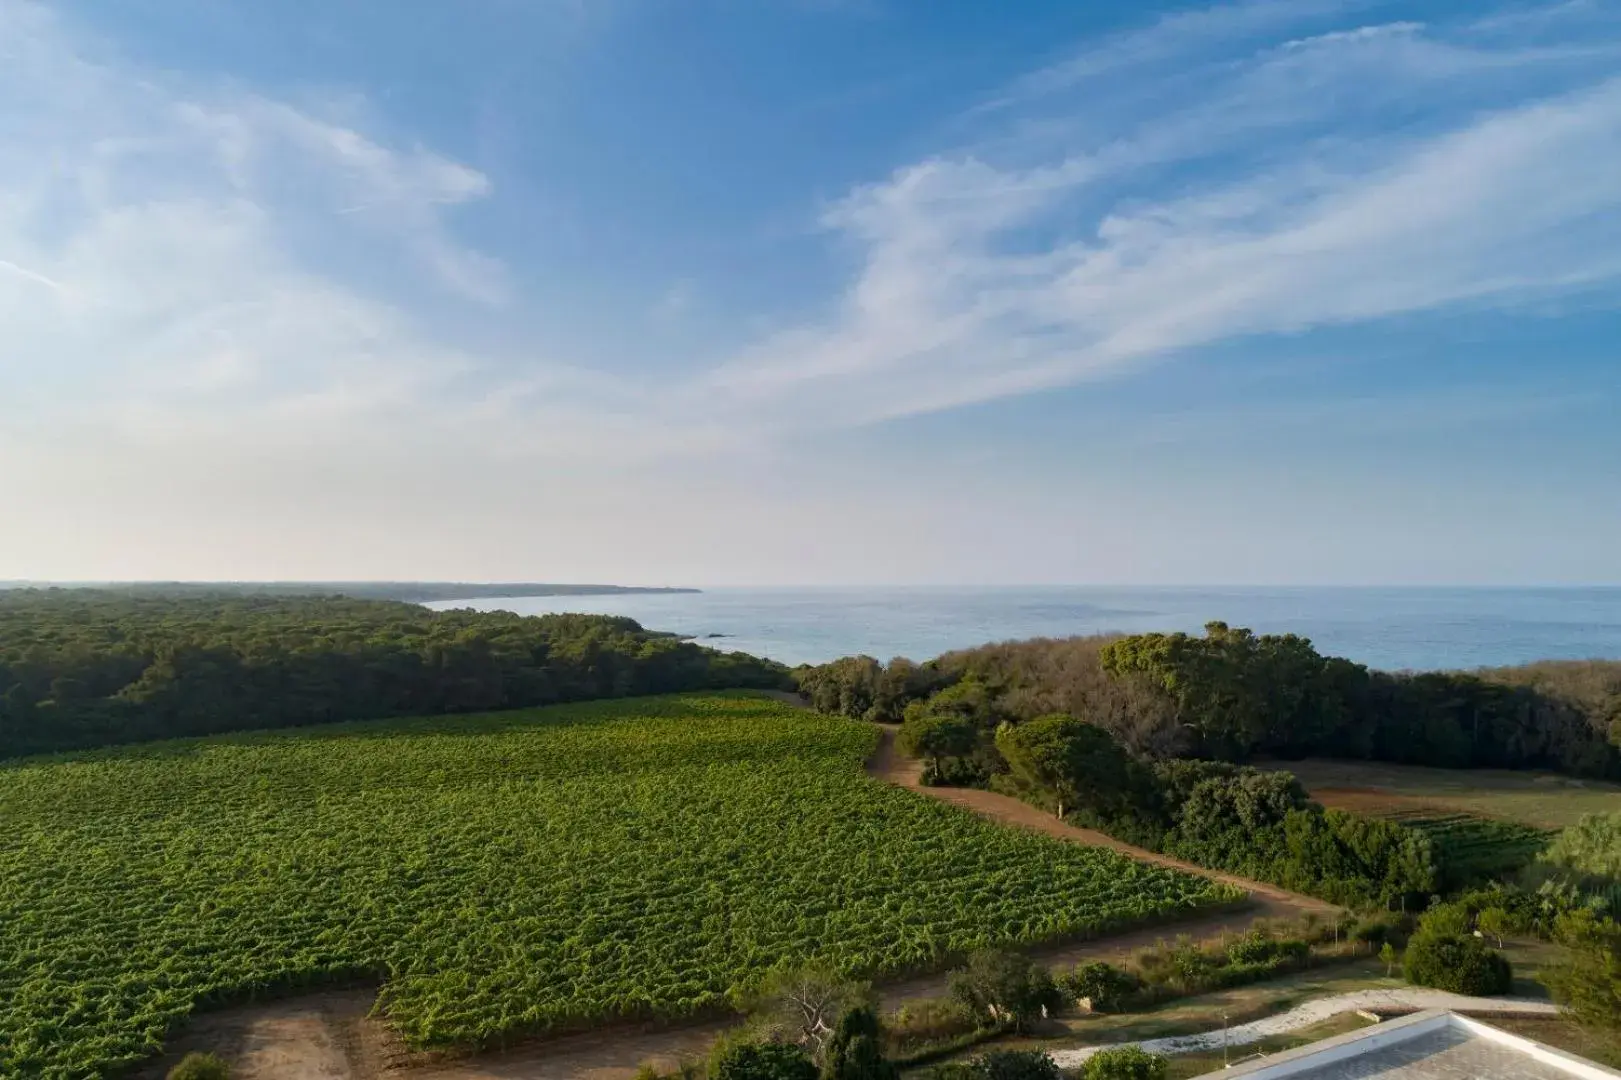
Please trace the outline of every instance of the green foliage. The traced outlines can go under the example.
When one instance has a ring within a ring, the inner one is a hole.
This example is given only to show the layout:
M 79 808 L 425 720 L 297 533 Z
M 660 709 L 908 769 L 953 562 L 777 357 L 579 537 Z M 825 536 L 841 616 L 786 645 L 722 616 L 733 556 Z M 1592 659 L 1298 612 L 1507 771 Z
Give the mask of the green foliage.
M 992 823 L 866 778 L 861 768 L 877 736 L 871 728 L 752 696 L 707 695 L 589 703 L 519 713 L 351 724 L 185 741 L 0 765 L 0 1052 L 0 1075 L 72 1080 L 109 1074 L 152 1055 L 166 1033 L 199 1008 L 360 978 L 383 981 L 383 1006 L 406 1040 L 419 1048 L 474 1044 L 622 1019 L 675 1018 L 727 1007 L 735 987 L 755 984 L 773 964 L 820 963 L 846 974 L 912 970 L 991 942 L 1017 944 L 1093 933 L 1230 898 L 1231 891 L 1210 882 Z
M 1425 809 L 1396 809 L 1377 813 L 1375 819 L 1394 823 L 1418 832 L 1430 841 L 1438 871 L 1437 891 L 1448 893 L 1517 875 L 1548 845 L 1548 832 L 1531 826 L 1467 813 Z
M 869 1005 L 849 1010 L 840 1018 L 827 1048 L 824 1076 L 829 1080 L 896 1080 L 899 1074 L 895 1066 L 884 1059 L 882 1051 L 882 1035 L 877 1014 Z
M 225 1061 L 213 1054 L 197 1052 L 193 1052 L 188 1054 L 166 1074 L 168 1080 L 230 1080 L 230 1068 Z
M 915 699 L 958 680 L 973 679 L 989 692 L 991 709 L 1016 722 L 1058 712 L 1080 717 L 1107 730 L 1134 755 L 1154 759 L 1190 755 L 1243 761 L 1252 755 L 1340 757 L 1456 767 L 1545 768 L 1587 776 L 1621 776 L 1621 661 L 1550 662 L 1481 672 L 1384 673 L 1316 652 L 1309 641 L 1294 635 L 1261 635 L 1216 621 L 1201 636 L 1159 634 L 1004 642 L 951 653 L 905 670 L 930 673 L 909 692 Z M 801 684 L 814 679 L 819 669 L 802 669 Z
M 1452 767 L 1554 768 L 1583 775 L 1616 775 L 1621 760 L 1610 740 L 1610 722 L 1621 713 L 1621 665 L 1612 665 L 1605 690 L 1588 678 L 1579 694 L 1571 693 L 1574 680 L 1554 665 L 1476 674 L 1441 672 L 1390 674 L 1371 671 L 1342 659 L 1320 656 L 1306 639 L 1291 635 L 1261 635 L 1213 621 L 1202 639 L 1183 634 L 1145 634 L 1120 639 L 1102 648 L 1098 662 L 1109 674 L 1149 678 L 1176 699 L 1178 720 L 1195 732 L 1203 756 L 1241 759 L 1257 752 L 1293 758 L 1310 755 L 1364 758 Z
M 1061 978 L 1059 984 L 1063 993 L 1078 1003 L 1085 1003 L 1092 1012 L 1109 1012 L 1122 1010 L 1141 987 L 1141 980 L 1130 972 L 1105 962 L 1091 962 L 1079 966 Z
M 743 1010 L 753 1015 L 755 1027 L 774 1037 L 803 1047 L 819 1065 L 825 1062 L 829 1042 L 841 1022 L 853 1016 L 859 1021 L 862 1013 L 870 1008 L 873 998 L 870 984 L 853 980 L 828 964 L 814 962 L 797 965 L 778 965 L 768 972 L 754 991 L 741 1002 Z
M 1587 815 L 1577 824 L 1562 831 L 1541 857 L 1545 863 L 1584 874 L 1621 881 L 1621 813 Z
M 1524 880 L 1531 886 L 1567 896 L 1582 904 L 1600 907 L 1613 915 L 1621 912 L 1621 813 L 1586 815 L 1575 825 L 1563 830 L 1527 870 Z
M 978 950 L 971 956 L 965 968 L 954 973 L 950 982 L 952 996 L 960 1002 L 986 1026 L 1009 1025 L 1019 1032 L 1062 1005 L 1062 997 L 1048 970 L 1020 954 L 1001 950 Z
M 820 1074 L 816 1066 L 799 1046 L 763 1040 L 763 1042 L 728 1042 L 718 1046 L 709 1063 L 708 1080 L 818 1080 Z
M 1381 946 L 1378 956 L 1380 961 L 1386 965 L 1387 978 L 1392 975 L 1398 959 L 1395 948 L 1392 943 L 1387 941 Z
M 908 1054 L 977 1033 L 980 1029 L 978 1021 L 963 1004 L 949 997 L 908 1000 L 884 1018 L 883 1024 L 888 1044 L 898 1049 L 898 1054 Z
M 1422 930 L 1409 941 L 1403 957 L 1404 976 L 1411 983 L 1471 996 L 1491 996 L 1507 993 L 1512 985 L 1512 969 L 1507 959 L 1487 946 L 1480 938 L 1470 935 Z
M 869 656 L 853 656 L 816 666 L 802 666 L 794 670 L 793 677 L 800 693 L 813 708 L 825 713 L 885 723 L 897 723 L 902 720 L 909 703 L 925 698 L 949 686 L 953 680 L 931 665 L 917 665 L 904 658 L 895 658 L 886 666 Z
M 997 1050 L 985 1054 L 977 1063 L 979 1077 L 983 1080 L 1061 1080 L 1062 1075 L 1052 1058 L 1044 1052 L 1036 1050 Z
M 1289 971 L 1302 969 L 1311 963 L 1311 943 L 1302 937 L 1280 936 L 1258 926 L 1222 948 L 1202 944 L 1185 937 L 1170 944 L 1162 943 L 1139 950 L 1135 955 L 1133 976 L 1139 984 L 1136 990 L 1121 997 L 1121 1007 L 1136 1008 L 1172 997 L 1194 994 L 1261 981 Z
M 1165 1080 L 1168 1067 L 1166 1058 L 1151 1053 L 1137 1046 L 1123 1046 L 1100 1050 L 1087 1059 L 1080 1073 L 1083 1080 Z
M 1013 725 L 1005 725 L 997 731 L 996 744 L 1014 776 L 1029 787 L 1054 797 L 1060 818 L 1067 809 L 1083 811 L 1096 819 L 1109 820 L 1132 815 L 1152 783 L 1146 772 L 1105 729 L 1060 713 Z
M 735 653 L 722 653 L 644 629 L 631 619 L 581 615 L 526 617 L 505 613 L 437 612 L 412 604 L 336 598 L 201 594 L 176 597 L 142 591 L 0 590 L 0 757 L 244 730 L 300 726 L 338 721 L 518 708 L 582 700 L 718 688 L 782 688 L 788 675 L 780 665 Z
M 925 762 L 924 783 L 948 783 L 965 779 L 972 783 L 984 779 L 982 771 L 964 763 L 981 744 L 982 731 L 972 719 L 954 711 L 929 709 L 923 702 L 914 702 L 906 711 L 899 739 L 900 749 L 910 756 L 923 758 Z
M 1561 961 L 1544 970 L 1539 976 L 1557 1001 L 1566 1007 L 1580 1023 L 1613 1030 L 1621 1029 L 1621 926 L 1612 919 L 1600 917 L 1590 910 L 1577 910 L 1561 916 L 1555 924 L 1555 937 L 1567 949 Z

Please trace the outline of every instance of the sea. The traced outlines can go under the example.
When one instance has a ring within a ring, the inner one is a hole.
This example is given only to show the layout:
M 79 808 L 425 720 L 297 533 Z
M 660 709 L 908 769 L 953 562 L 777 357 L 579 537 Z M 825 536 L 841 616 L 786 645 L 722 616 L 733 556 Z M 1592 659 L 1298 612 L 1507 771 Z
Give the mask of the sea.
M 1261 633 L 1296 633 L 1312 640 L 1319 651 L 1387 670 L 1471 669 L 1549 659 L 1621 658 L 1621 586 L 1540 588 L 1198 587 L 1123 587 L 1057 586 L 1004 588 L 717 588 L 689 593 L 479 599 L 430 603 L 436 609 L 508 610 L 524 614 L 583 612 L 630 616 L 649 628 L 691 637 L 708 646 L 769 657 L 789 665 L 822 662 L 852 654 L 925 660 L 950 650 L 1006 640 L 1113 632 L 1197 631 L 1217 619 Z

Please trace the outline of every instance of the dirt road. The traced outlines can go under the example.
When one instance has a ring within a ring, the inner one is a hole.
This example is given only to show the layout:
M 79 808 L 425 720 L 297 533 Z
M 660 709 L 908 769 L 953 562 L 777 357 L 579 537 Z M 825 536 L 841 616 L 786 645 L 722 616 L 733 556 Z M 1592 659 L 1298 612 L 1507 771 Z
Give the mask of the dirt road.
M 1138 860 L 1231 884 L 1244 890 L 1258 907 L 1248 916 L 1299 917 L 1309 913 L 1330 917 L 1341 909 L 1325 901 L 1292 892 L 1271 885 L 1204 868 L 1122 842 L 1097 831 L 1070 825 L 1016 798 L 980 789 L 923 786 L 920 781 L 922 763 L 902 757 L 895 748 L 898 725 L 878 725 L 882 731 L 881 742 L 867 766 L 869 774 L 913 791 L 956 805 L 998 822 L 1028 828 L 1088 846 L 1113 849 Z

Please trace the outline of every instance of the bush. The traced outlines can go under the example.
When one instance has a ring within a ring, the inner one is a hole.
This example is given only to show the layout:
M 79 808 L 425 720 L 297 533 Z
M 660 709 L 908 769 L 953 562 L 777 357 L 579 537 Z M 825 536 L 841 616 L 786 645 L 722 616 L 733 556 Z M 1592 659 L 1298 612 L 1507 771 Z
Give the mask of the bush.
M 983 1074 L 978 1062 L 959 1062 L 948 1062 L 935 1066 L 926 1073 L 930 1080 L 983 1080 Z
M 1164 1057 L 1150 1053 L 1137 1046 L 1124 1046 L 1101 1050 L 1088 1059 L 1080 1073 L 1084 1080 L 1164 1080 L 1167 1074 L 1167 1062 Z
M 1050 1056 L 1044 1052 L 1031 1050 L 1002 1050 L 991 1052 L 970 1062 L 949 1062 L 936 1067 L 929 1071 L 930 1080 L 1062 1080 L 1062 1074 Z
M 1612 1030 L 1621 1029 L 1621 927 L 1614 920 L 1597 917 L 1592 911 L 1580 910 L 1562 916 L 1556 921 L 1555 936 L 1567 948 L 1561 961 L 1543 973 L 1541 978 L 1558 1002 L 1566 1007 L 1579 1023 Z
M 1512 985 L 1512 969 L 1508 960 L 1472 935 L 1426 932 L 1415 936 L 1409 944 L 1403 959 L 1404 975 L 1410 983 L 1471 996 L 1491 996 L 1508 992 Z
M 1071 998 L 1091 1011 L 1106 1012 L 1121 1008 L 1141 987 L 1141 980 L 1131 973 L 1104 962 L 1094 962 L 1079 966 L 1061 980 L 1060 989 Z
M 224 1060 L 211 1053 L 192 1052 L 188 1054 L 167 1073 L 167 1080 L 230 1080 L 230 1068 Z
M 1355 941 L 1372 945 L 1382 945 L 1387 943 L 1398 946 L 1407 939 L 1410 926 L 1409 917 L 1402 913 L 1383 911 L 1358 915 L 1348 930 L 1349 937 Z
M 1062 997 L 1047 970 L 1019 954 L 992 950 L 983 950 L 972 955 L 966 968 L 953 974 L 951 981 L 951 995 L 976 1016 L 984 1027 L 1010 1023 L 1016 1030 L 1022 1030 L 1032 1021 L 1044 1016 L 1048 1010 L 1062 1005 Z
M 870 1006 L 862 1006 L 848 1010 L 840 1019 L 827 1048 L 825 1074 L 827 1080 L 896 1080 L 899 1072 L 894 1065 L 883 1058 L 881 1043 L 881 1030 L 878 1016 Z
M 776 1042 L 732 1042 L 719 1045 L 711 1058 L 708 1073 L 709 1080 L 818 1080 L 820 1071 L 800 1047 Z
M 892 1041 L 903 1046 L 913 1046 L 937 1042 L 968 1034 L 978 1028 L 978 1022 L 963 1003 L 946 998 L 933 998 L 905 1003 L 885 1018 L 884 1027 Z
M 1003 1050 L 988 1053 L 978 1061 L 978 1070 L 981 1080 L 1062 1080 L 1062 1074 L 1051 1057 L 1044 1052 L 1033 1050 Z

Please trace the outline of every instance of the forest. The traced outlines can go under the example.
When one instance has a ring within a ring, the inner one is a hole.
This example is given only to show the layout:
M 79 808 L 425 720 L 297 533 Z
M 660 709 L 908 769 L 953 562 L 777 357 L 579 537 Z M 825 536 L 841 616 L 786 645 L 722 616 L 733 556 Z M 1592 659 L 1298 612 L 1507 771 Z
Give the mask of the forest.
M 154 590 L 20 589 L 0 591 L 0 757 L 226 732 L 388 717 L 482 711 L 678 691 L 730 688 L 773 689 L 791 685 L 784 667 L 743 654 L 723 653 L 648 630 L 628 618 L 580 615 L 525 617 L 506 613 L 434 612 L 413 604 L 345 598 L 211 593 L 176 595 Z
M 794 671 L 802 695 L 819 710 L 901 724 L 900 746 L 924 762 L 924 782 L 998 789 L 1139 846 L 1353 906 L 1424 903 L 1430 895 L 1485 883 L 1532 860 L 1543 841 L 1533 835 L 1515 845 L 1516 858 L 1485 862 L 1440 831 L 1320 807 L 1277 761 L 1311 756 L 1364 759 L 1456 768 L 1550 769 L 1593 778 L 1618 775 L 1615 735 L 1621 728 L 1621 662 L 1551 663 L 1481 672 L 1385 673 L 1317 652 L 1305 638 L 1265 635 L 1212 622 L 1202 637 L 1166 634 L 1012 642 L 947 654 L 927 663 L 854 657 Z M 1547 872 L 1587 896 L 1601 893 L 1575 863 Z
M 97 588 L 108 593 L 171 598 L 222 596 L 343 597 L 354 599 L 389 600 L 417 603 L 495 598 L 693 593 L 699 589 L 667 587 L 637 587 L 597 584 L 409 582 L 376 581 L 354 582 L 168 582 L 156 581 L 96 584 Z M 29 582 L 0 582 L 0 589 L 31 587 Z M 49 591 L 49 584 L 37 587 Z
M 1309 640 L 1295 635 L 1261 635 L 1213 621 L 1202 636 L 1159 633 L 1008 642 L 950 653 L 924 663 L 851 657 L 794 672 L 802 693 L 817 709 L 900 723 L 909 703 L 950 690 L 953 710 L 973 715 L 982 728 L 1059 712 L 1082 718 L 1107 730 L 1132 752 L 1147 758 L 1193 757 L 1237 762 L 1319 756 L 1459 768 L 1541 768 L 1587 777 L 1621 777 L 1621 661 L 1562 661 L 1469 672 L 1385 672 L 1317 652 Z

